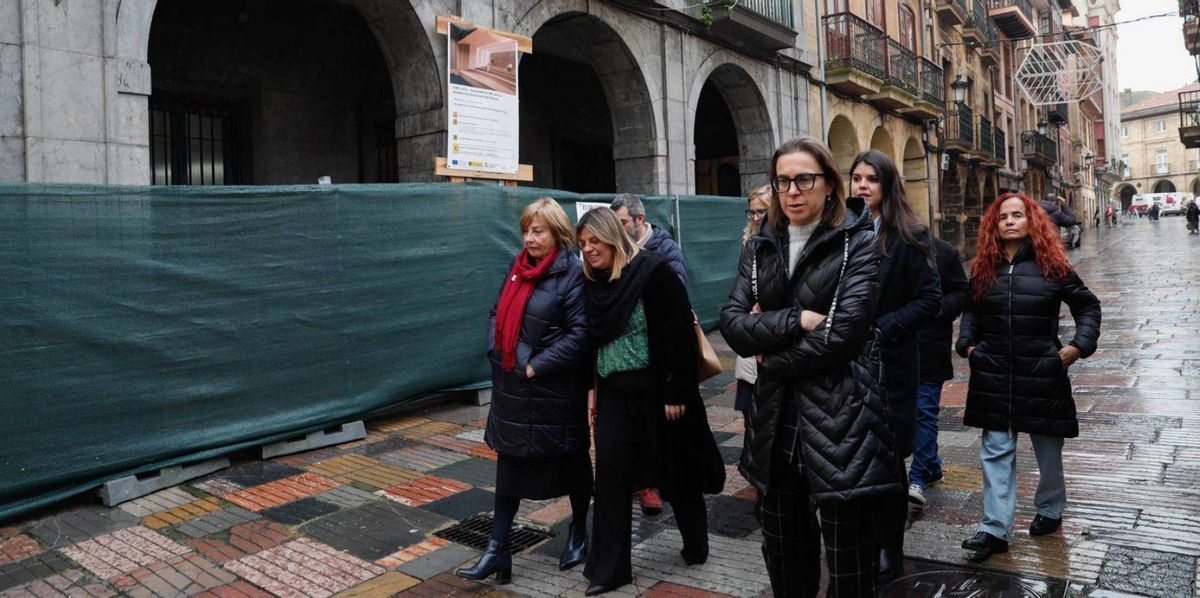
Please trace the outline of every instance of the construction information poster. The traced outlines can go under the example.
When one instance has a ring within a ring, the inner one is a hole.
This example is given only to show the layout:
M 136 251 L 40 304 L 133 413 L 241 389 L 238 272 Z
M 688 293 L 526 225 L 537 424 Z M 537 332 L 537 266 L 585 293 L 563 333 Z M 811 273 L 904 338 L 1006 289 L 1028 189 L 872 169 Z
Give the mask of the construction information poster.
M 483 27 L 465 27 L 451 22 L 448 37 L 448 144 L 446 165 L 450 168 L 516 175 L 519 163 L 519 125 L 517 73 L 519 54 L 517 41 Z

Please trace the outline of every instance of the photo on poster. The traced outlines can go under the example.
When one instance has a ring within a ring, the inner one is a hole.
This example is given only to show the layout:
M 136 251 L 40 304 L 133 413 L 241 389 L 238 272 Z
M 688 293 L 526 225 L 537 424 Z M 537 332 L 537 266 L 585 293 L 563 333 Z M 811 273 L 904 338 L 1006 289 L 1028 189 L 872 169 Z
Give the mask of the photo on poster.
M 450 54 L 450 82 L 454 84 L 491 90 L 510 95 L 517 95 L 517 65 L 520 53 L 516 41 L 483 28 L 466 28 L 452 24 L 450 37 L 452 46 Z

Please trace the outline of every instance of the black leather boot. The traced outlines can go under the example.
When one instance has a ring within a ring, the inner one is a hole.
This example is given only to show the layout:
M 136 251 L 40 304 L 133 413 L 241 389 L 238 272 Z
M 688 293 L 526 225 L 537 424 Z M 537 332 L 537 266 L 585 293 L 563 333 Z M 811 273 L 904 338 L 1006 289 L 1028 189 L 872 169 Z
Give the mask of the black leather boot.
M 576 534 L 573 524 L 570 529 L 567 542 L 560 557 L 559 568 L 564 571 L 572 568 L 582 563 L 586 559 L 588 551 L 588 537 L 586 533 L 587 532 Z
M 486 550 L 477 563 L 469 568 L 460 568 L 455 571 L 455 575 L 470 580 L 481 581 L 494 574 L 498 582 L 502 584 L 510 583 L 512 576 L 512 560 L 509 545 L 502 546 L 494 540 L 489 540 Z

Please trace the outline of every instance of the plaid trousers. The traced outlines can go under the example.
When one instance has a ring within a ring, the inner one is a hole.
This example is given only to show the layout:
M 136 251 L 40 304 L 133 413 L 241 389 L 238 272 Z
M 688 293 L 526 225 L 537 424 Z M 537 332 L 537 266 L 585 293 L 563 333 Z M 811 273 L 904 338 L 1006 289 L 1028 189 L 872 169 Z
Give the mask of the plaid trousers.
M 755 510 L 764 538 L 762 550 L 775 598 L 817 597 L 820 586 L 820 555 L 823 542 L 829 574 L 829 583 L 825 596 L 829 598 L 875 597 L 877 590 L 880 545 L 876 517 L 878 502 L 875 498 L 844 501 L 828 501 L 818 506 L 812 500 L 807 481 L 798 464 L 790 463 L 786 456 L 776 452 L 773 459 L 770 490 L 758 499 Z

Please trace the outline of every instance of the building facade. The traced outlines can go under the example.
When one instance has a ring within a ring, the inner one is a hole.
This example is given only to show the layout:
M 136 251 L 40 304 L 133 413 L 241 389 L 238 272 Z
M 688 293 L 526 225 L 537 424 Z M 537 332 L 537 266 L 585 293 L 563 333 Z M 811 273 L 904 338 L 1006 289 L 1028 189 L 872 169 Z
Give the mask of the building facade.
M 534 165 L 534 185 L 588 192 L 741 194 L 764 181 L 770 155 L 783 139 L 818 132 L 810 115 L 817 41 L 812 35 L 819 17 L 810 3 L 790 0 L 752 0 L 712 10 L 711 22 L 694 3 L 681 0 L 654 3 L 571 0 L 524 1 L 244 0 L 97 0 L 93 2 L 0 2 L 0 180 L 121 184 L 256 184 L 311 183 L 324 174 L 339 182 L 434 181 L 434 158 L 446 153 L 446 37 L 436 32 L 436 17 L 457 15 L 469 22 L 533 38 L 534 51 L 520 62 L 521 161 Z
M 1182 88 L 1162 93 L 1127 107 L 1121 114 L 1120 132 L 1122 147 L 1122 159 L 1126 165 L 1124 181 L 1117 186 L 1116 193 L 1125 208 L 1129 206 L 1134 194 L 1173 192 L 1189 192 L 1200 196 L 1200 149 L 1185 147 L 1180 137 L 1179 95 L 1200 93 L 1200 83 L 1193 83 Z

